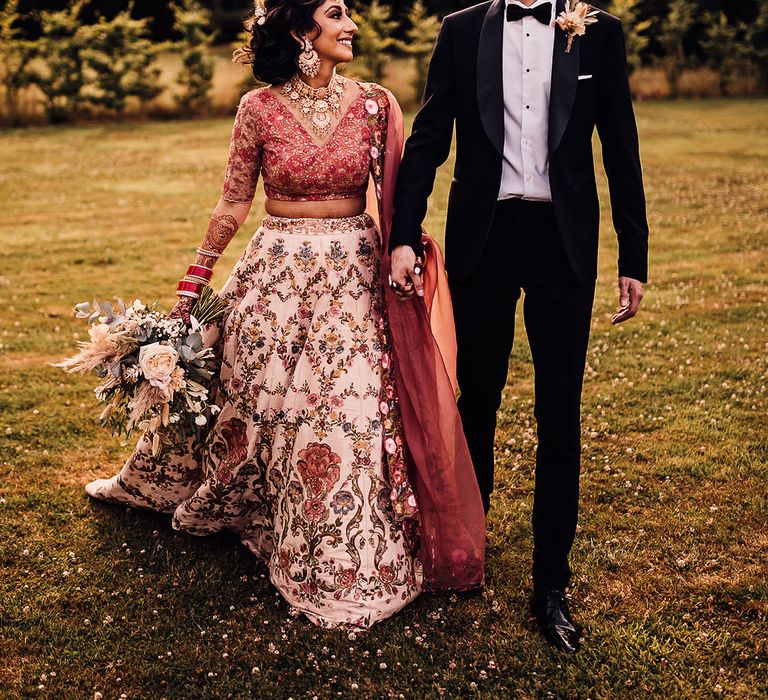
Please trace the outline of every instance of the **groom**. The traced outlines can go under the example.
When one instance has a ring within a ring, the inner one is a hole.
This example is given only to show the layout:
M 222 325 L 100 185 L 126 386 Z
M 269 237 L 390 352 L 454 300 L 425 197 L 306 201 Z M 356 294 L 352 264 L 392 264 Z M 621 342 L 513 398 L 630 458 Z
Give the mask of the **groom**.
M 647 276 L 648 230 L 637 131 L 629 90 L 622 27 L 617 19 L 602 11 L 568 47 L 568 34 L 554 23 L 565 7 L 565 0 L 492 0 L 445 17 L 432 56 L 423 107 L 416 118 L 400 169 L 391 239 L 393 289 L 403 298 L 422 293 L 420 231 L 437 169 L 449 156 L 455 124 L 458 149 L 447 214 L 446 261 L 454 306 L 458 344 L 459 408 L 487 513 L 493 487 L 495 426 L 513 341 L 516 303 L 524 291 L 524 315 L 535 371 L 535 413 L 538 435 L 533 523 L 533 610 L 545 639 L 562 651 L 575 652 L 581 635 L 569 613 L 564 594 L 571 575 L 568 560 L 577 525 L 580 460 L 580 404 L 597 270 L 599 208 L 593 163 L 592 134 L 597 127 L 610 189 L 613 222 L 618 238 L 619 309 L 613 323 L 624 322 L 637 314 Z

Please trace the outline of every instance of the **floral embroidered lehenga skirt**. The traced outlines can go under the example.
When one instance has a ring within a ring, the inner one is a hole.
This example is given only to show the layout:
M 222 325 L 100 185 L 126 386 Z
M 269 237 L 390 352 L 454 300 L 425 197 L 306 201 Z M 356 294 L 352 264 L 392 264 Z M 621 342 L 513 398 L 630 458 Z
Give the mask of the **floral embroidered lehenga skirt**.
M 145 435 L 119 474 L 89 490 L 96 498 L 173 514 L 173 528 L 199 536 L 225 530 L 236 532 L 253 553 L 268 563 L 271 581 L 289 603 L 319 625 L 367 627 L 395 613 L 420 594 L 421 572 L 414 551 L 416 503 L 402 467 L 404 444 L 395 395 L 391 352 L 381 293 L 379 235 L 370 217 L 364 215 L 339 219 L 301 219 L 266 217 L 220 293 L 229 303 L 216 343 L 220 358 L 219 413 L 204 442 L 175 444 L 160 459 L 152 456 L 151 436 Z

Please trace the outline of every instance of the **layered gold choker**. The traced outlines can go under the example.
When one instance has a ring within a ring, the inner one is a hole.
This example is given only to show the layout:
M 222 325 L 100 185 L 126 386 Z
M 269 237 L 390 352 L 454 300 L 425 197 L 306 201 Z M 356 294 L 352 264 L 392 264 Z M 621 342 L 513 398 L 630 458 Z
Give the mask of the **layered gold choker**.
M 338 118 L 341 114 L 342 103 L 345 90 L 343 78 L 335 73 L 326 87 L 314 88 L 304 82 L 297 75 L 284 85 L 281 92 L 308 123 L 316 134 L 323 139 L 330 133 L 333 125 L 333 117 Z

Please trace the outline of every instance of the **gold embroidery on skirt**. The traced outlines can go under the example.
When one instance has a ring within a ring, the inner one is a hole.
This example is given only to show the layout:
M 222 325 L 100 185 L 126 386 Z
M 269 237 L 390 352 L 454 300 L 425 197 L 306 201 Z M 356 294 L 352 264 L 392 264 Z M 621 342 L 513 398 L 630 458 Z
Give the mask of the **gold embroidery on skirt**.
M 206 342 L 218 348 L 219 413 L 204 442 L 182 441 L 160 460 L 152 455 L 150 434 L 145 435 L 120 473 L 104 483 L 95 497 L 173 514 L 173 527 L 198 536 L 232 530 L 254 554 L 268 562 L 271 581 L 289 604 L 323 627 L 368 627 L 400 610 L 421 593 L 421 567 L 414 553 L 414 502 L 402 459 L 404 444 L 391 369 L 394 360 L 383 306 L 378 232 L 368 215 L 338 219 L 294 219 L 267 217 L 219 293 L 229 306 L 221 328 L 206 330 Z
M 375 225 L 371 217 L 367 213 L 355 216 L 338 218 L 292 218 L 272 216 L 266 216 L 263 221 L 262 227 L 270 232 L 288 233 L 299 236 L 310 236 L 354 233 L 371 229 Z

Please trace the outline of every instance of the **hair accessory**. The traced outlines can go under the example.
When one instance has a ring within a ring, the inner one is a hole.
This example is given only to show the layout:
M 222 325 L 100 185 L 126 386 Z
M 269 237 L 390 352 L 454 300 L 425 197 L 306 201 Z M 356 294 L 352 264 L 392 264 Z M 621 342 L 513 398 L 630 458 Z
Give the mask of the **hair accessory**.
M 303 50 L 299 56 L 298 63 L 301 73 L 310 78 L 316 77 L 320 73 L 321 63 L 320 58 L 311 41 L 305 37 L 304 39 Z
M 262 0 L 255 0 L 254 5 L 255 20 L 257 25 L 262 26 L 266 23 L 266 10 L 262 3 Z

